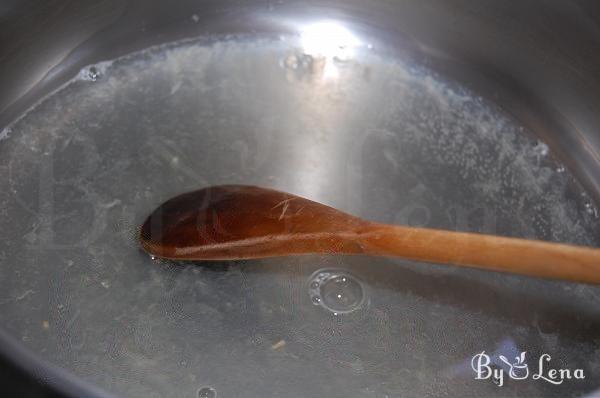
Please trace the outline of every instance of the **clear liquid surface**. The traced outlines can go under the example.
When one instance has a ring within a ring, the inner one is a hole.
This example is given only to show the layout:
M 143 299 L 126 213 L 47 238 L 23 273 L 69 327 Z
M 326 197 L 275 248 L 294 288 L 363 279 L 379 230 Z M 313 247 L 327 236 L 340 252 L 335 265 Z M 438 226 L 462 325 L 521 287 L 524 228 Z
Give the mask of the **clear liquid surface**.
M 160 262 L 139 251 L 134 231 L 153 208 L 174 195 L 209 185 L 238 183 L 262 185 L 295 193 L 374 221 L 478 232 L 600 246 L 599 210 L 565 167 L 554 160 L 551 150 L 493 104 L 416 65 L 378 55 L 376 49 L 362 48 L 338 58 L 308 53 L 302 43 L 291 38 L 174 43 L 85 68 L 74 80 L 41 102 L 0 134 L 0 325 L 42 357 L 117 395 L 178 397 L 214 393 L 221 397 L 267 397 L 580 396 L 599 388 L 600 372 L 600 288 L 385 258 L 316 256 L 204 264 Z M 508 382 L 500 388 L 490 380 L 474 380 L 470 358 L 484 350 L 497 359 L 500 354 L 512 359 L 524 350 L 532 368 L 542 353 L 552 354 L 552 367 L 584 368 L 586 379 L 566 381 L 558 386 L 539 380 Z M 320 290 L 311 277 L 326 269 L 348 277 Z

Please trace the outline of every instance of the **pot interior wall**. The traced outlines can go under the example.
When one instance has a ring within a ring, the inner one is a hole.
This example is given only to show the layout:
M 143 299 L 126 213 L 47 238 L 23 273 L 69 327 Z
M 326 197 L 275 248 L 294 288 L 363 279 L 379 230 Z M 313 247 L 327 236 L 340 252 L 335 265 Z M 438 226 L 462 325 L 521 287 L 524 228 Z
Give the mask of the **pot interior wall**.
M 208 185 L 228 183 L 256 184 L 293 192 L 375 221 L 492 233 L 600 246 L 600 235 L 590 155 L 575 159 L 594 138 L 575 134 L 576 128 L 594 122 L 594 114 L 566 117 L 575 112 L 570 104 L 553 113 L 561 101 L 550 96 L 544 104 L 537 97 L 556 88 L 535 91 L 526 71 L 511 75 L 514 64 L 482 69 L 485 62 L 501 55 L 503 46 L 471 58 L 448 37 L 445 47 L 435 32 L 411 21 L 437 20 L 436 15 L 478 21 L 495 9 L 474 10 L 475 16 L 450 13 L 441 2 L 395 9 L 393 14 L 414 37 L 388 30 L 384 4 L 375 6 L 369 24 L 348 17 L 359 5 L 333 12 L 335 4 L 312 9 L 293 23 L 294 4 L 255 13 L 233 7 L 210 21 L 207 13 L 190 8 L 183 29 L 172 26 L 184 9 L 160 17 L 142 18 L 146 31 L 132 29 L 131 40 L 113 48 L 105 44 L 124 37 L 126 16 L 139 11 L 134 4 L 100 13 L 116 24 L 85 42 L 37 85 L 13 87 L 17 100 L 4 108 L 3 117 L 20 113 L 42 95 L 75 77 L 8 127 L 0 144 L 0 316 L 3 328 L 44 359 L 118 395 L 192 396 L 216 392 L 220 396 L 421 396 L 425 395 L 580 396 L 598 388 L 598 307 L 600 291 L 595 287 L 387 259 L 315 256 L 207 264 L 174 263 L 151 259 L 137 248 L 135 228 L 154 207 L 176 194 Z M 552 354 L 554 367 L 583 368 L 587 378 L 556 385 L 533 380 L 497 386 L 490 380 L 474 380 L 470 359 L 485 349 L 501 367 L 498 354 L 513 358 L 526 350 L 531 366 L 542 353 Z M 145 46 L 186 36 L 190 33 L 245 33 L 233 36 L 211 35 L 152 48 L 108 62 L 100 62 Z M 329 16 L 328 21 L 309 19 L 310 14 Z M 567 102 L 575 84 L 560 99 Z M 570 75 L 556 84 L 568 85 Z

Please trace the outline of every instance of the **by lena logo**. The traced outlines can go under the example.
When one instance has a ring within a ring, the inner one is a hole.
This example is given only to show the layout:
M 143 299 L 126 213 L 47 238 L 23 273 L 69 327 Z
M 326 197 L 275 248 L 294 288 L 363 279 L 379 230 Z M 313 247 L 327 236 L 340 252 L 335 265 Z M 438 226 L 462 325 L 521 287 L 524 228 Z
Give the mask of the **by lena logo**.
M 549 363 L 552 359 L 549 354 L 544 354 L 540 356 L 537 364 L 537 369 L 530 369 L 526 361 L 526 352 L 522 352 L 511 362 L 503 354 L 497 357 L 501 360 L 492 365 L 492 358 L 483 351 L 481 353 L 474 355 L 471 361 L 471 366 L 474 372 L 476 380 L 484 380 L 491 379 L 500 387 L 504 385 L 504 379 L 506 373 L 511 380 L 524 380 L 530 378 L 547 382 L 556 385 L 560 385 L 566 380 L 578 379 L 579 380 L 585 379 L 583 369 L 557 369 L 552 367 Z

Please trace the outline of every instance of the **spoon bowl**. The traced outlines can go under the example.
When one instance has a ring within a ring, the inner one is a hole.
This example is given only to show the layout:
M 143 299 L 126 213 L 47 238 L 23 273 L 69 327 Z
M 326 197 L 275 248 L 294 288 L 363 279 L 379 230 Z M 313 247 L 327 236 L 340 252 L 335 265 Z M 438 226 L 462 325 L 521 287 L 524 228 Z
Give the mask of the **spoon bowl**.
M 253 186 L 229 185 L 209 187 L 181 195 L 169 200 L 156 209 L 147 219 L 141 228 L 140 237 L 142 247 L 151 254 L 159 257 L 181 260 L 225 260 L 259 258 L 297 254 L 323 253 L 340 254 L 359 254 L 363 252 L 357 235 L 369 229 L 373 224 L 325 205 L 287 193 Z

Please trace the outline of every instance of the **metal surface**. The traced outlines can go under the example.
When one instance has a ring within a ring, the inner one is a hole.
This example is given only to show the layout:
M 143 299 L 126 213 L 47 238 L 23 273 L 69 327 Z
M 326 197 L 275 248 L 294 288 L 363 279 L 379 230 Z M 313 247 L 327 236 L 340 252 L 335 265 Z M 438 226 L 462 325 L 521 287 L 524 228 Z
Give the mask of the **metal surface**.
M 221 396 L 483 396 L 581 396 L 599 387 L 599 288 L 383 259 L 308 257 L 204 266 L 155 262 L 139 251 L 133 239 L 134 228 L 152 208 L 172 195 L 213 183 L 253 183 L 290 191 L 374 220 L 600 245 L 597 208 L 600 107 L 597 7 L 593 2 L 524 2 L 518 6 L 504 2 L 424 1 L 419 2 L 269 3 L 212 3 L 76 2 L 4 4 L 2 15 L 0 122 L 5 126 L 45 94 L 79 74 L 78 78 L 9 127 L 0 143 L 0 316 L 2 327 L 36 355 L 109 392 L 126 396 L 192 396 L 214 392 Z M 473 380 L 469 358 L 484 350 L 509 356 L 527 350 L 532 359 L 546 352 L 554 356 L 556 367 L 584 368 L 587 377 L 557 386 L 534 380 L 497 387 L 489 380 Z M 315 296 L 333 298 L 311 284 L 320 272 L 333 270 L 354 279 L 352 295 L 361 299 L 314 303 Z M 155 44 L 200 35 L 200 40 L 157 48 L 109 63 L 80 68 Z

